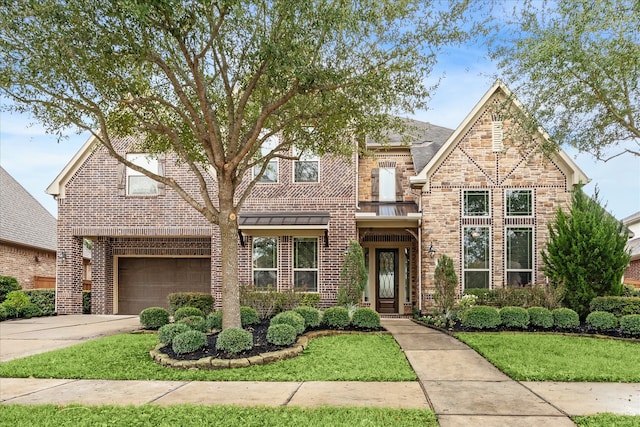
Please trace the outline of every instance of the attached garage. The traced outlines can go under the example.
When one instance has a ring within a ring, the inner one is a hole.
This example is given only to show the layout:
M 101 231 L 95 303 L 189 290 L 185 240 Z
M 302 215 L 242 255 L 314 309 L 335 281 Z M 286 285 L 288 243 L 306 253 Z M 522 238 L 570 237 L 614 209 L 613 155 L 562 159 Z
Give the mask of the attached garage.
M 139 314 L 144 308 L 157 306 L 168 308 L 167 296 L 171 293 L 178 292 L 211 292 L 211 263 L 210 258 L 130 258 L 120 257 L 118 261 L 118 297 L 117 314 Z

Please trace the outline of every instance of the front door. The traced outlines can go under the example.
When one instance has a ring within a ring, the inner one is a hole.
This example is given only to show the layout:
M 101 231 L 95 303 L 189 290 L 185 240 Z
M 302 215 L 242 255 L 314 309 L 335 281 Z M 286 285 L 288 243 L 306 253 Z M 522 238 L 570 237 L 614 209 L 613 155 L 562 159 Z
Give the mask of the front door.
M 398 313 L 398 286 L 399 282 L 398 265 L 398 249 L 376 249 L 376 310 L 380 313 Z

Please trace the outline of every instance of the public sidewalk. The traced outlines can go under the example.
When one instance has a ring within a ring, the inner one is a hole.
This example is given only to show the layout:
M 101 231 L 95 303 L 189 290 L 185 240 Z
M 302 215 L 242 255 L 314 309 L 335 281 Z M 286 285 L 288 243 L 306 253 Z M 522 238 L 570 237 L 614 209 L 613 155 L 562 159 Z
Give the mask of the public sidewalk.
M 568 416 L 605 412 L 640 415 L 640 384 L 600 383 L 517 382 L 510 379 L 468 347 L 450 336 L 416 324 L 406 319 L 384 319 L 383 324 L 395 337 L 419 378 L 417 382 L 372 383 L 368 382 L 211 382 L 189 381 L 128 381 L 0 378 L 0 404 L 80 403 L 88 405 L 137 405 L 146 404 L 171 405 L 188 403 L 209 405 L 218 404 L 282 406 L 374 406 L 408 408 L 432 408 L 436 413 L 441 426 L 574 426 Z M 131 331 L 139 327 L 137 316 L 86 316 L 62 316 L 0 323 L 0 355 L 3 360 L 52 349 L 108 334 Z M 26 343 L 23 353 L 19 348 Z

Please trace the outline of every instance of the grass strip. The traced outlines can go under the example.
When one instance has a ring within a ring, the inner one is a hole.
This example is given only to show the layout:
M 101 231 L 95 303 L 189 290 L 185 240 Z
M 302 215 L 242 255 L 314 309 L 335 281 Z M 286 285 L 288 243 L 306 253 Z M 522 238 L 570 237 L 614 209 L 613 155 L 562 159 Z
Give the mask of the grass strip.
M 44 405 L 29 406 L 19 405 L 0 405 L 0 425 L 13 426 L 27 426 L 58 427 L 69 426 L 76 427 L 101 425 L 130 427 L 141 426 L 194 426 L 217 425 L 250 427 L 277 426 L 387 426 L 392 425 L 438 427 L 435 415 L 432 411 L 425 409 L 401 409 L 338 407 L 305 408 L 291 407 L 268 408 L 264 407 L 251 408 L 228 406 L 213 406 L 183 405 L 164 407 L 152 405 L 134 406 L 88 406 L 72 405 L 66 406 Z
M 180 370 L 163 367 L 151 360 L 148 351 L 157 344 L 157 336 L 146 334 L 122 334 L 94 340 L 63 349 L 0 363 L 0 377 L 35 378 L 108 379 L 117 380 L 190 380 L 213 381 L 415 381 L 417 377 L 393 337 L 387 334 L 360 334 L 331 336 L 312 339 L 303 353 L 295 358 L 271 364 L 244 368 L 219 370 Z
M 460 333 L 455 336 L 471 347 L 513 379 L 520 381 L 620 382 L 640 382 L 640 343 L 627 341 L 555 334 L 511 333 Z
M 587 416 L 572 417 L 572 420 L 580 427 L 601 427 L 605 426 L 626 427 L 640 427 L 640 416 L 620 415 L 606 413 L 601 414 Z

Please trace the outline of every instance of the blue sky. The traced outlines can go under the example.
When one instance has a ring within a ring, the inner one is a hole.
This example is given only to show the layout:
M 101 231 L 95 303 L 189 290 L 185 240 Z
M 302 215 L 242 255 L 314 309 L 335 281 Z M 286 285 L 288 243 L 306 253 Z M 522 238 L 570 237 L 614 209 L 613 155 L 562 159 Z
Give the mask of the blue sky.
M 10 114 L 0 111 L 0 164 L 47 209 L 56 216 L 57 206 L 52 197 L 46 194 L 45 190 L 88 138 L 87 134 L 78 135 L 71 132 L 67 133 L 68 138 L 58 143 L 56 136 L 46 134 L 42 126 L 33 123 L 32 119 L 26 114 Z M 494 82 L 497 75 L 496 67 L 483 55 L 481 47 L 470 45 L 450 50 L 447 55 L 441 57 L 432 78 L 442 77 L 440 86 L 433 95 L 427 111 L 417 112 L 410 117 L 455 129 Z M 616 218 L 622 219 L 640 210 L 640 158 L 625 154 L 606 162 L 598 161 L 590 155 L 564 148 L 591 180 L 584 190 L 592 195 L 596 184 L 600 191 L 600 198 Z

